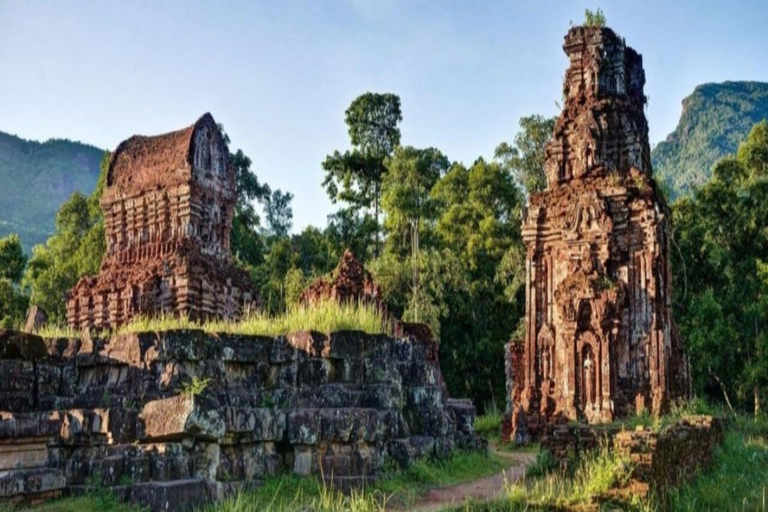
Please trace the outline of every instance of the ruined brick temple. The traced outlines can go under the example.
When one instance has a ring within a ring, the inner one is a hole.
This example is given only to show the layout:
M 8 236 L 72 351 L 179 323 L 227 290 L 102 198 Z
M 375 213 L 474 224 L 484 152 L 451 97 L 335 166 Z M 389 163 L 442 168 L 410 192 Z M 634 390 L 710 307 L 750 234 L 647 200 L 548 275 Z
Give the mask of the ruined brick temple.
M 563 88 L 565 105 L 546 150 L 546 190 L 531 196 L 523 224 L 523 237 L 527 252 L 525 337 L 507 345 L 508 399 L 507 435 L 514 436 L 525 424 L 534 435 L 544 423 L 568 419 L 600 423 L 644 409 L 658 414 L 674 399 L 688 393 L 689 373 L 683 348 L 671 316 L 668 211 L 659 197 L 652 173 L 645 108 L 643 58 L 609 28 L 574 27 L 565 36 L 564 49 L 570 60 Z
M 214 317 L 233 318 L 253 299 L 249 277 L 232 264 L 229 238 L 237 196 L 234 172 L 222 133 L 210 114 L 205 114 L 193 125 L 181 130 L 157 136 L 134 136 L 121 143 L 111 158 L 101 204 L 104 214 L 107 250 L 99 274 L 82 278 L 73 289 L 67 301 L 67 323 L 74 328 L 114 328 L 141 314 L 176 313 L 199 319 Z

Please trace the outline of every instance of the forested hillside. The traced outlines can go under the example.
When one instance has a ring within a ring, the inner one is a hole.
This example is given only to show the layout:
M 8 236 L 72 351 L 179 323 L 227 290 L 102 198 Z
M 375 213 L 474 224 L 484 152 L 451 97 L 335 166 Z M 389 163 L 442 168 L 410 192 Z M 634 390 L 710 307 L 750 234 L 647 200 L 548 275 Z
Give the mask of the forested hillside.
M 33 245 L 44 243 L 53 232 L 56 212 L 75 190 L 88 194 L 94 190 L 99 172 L 99 163 L 104 150 L 84 144 L 63 139 L 52 139 L 43 143 L 25 140 L 16 136 L 0 132 L 0 189 L 2 193 L 0 204 L 0 237 L 17 232 L 25 249 L 29 253 Z
M 687 194 L 692 186 L 701 186 L 711 177 L 714 163 L 726 155 L 734 153 L 753 125 L 768 117 L 768 83 L 756 82 L 729 82 L 719 84 L 711 83 L 697 86 L 692 94 L 683 100 L 683 111 L 677 127 L 666 139 L 658 144 L 652 151 L 653 165 L 658 180 L 664 183 L 672 199 Z

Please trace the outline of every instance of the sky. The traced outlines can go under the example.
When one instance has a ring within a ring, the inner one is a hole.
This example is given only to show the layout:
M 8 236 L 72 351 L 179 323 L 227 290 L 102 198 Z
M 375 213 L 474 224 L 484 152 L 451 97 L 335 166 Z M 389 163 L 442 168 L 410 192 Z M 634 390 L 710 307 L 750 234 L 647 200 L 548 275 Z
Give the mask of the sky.
M 343 112 L 355 97 L 367 91 L 398 93 L 403 104 L 402 144 L 438 148 L 452 160 L 470 164 L 479 156 L 490 158 L 499 142 L 513 140 L 520 117 L 532 114 L 557 115 L 567 60 L 561 45 L 569 26 L 584 20 L 584 9 L 602 7 L 610 26 L 644 57 L 651 143 L 657 143 L 675 128 L 681 112 L 681 102 L 698 84 L 731 80 L 768 80 L 768 11 L 765 0 L 604 0 L 593 4 L 575 0 L 531 0 L 487 2 L 463 0 L 306 0 L 234 1 L 0 0 L 0 130 L 29 139 L 69 138 L 110 150 L 133 134 L 155 135 L 187 126 L 209 111 L 232 138 L 231 149 L 243 148 L 261 181 L 293 193 L 294 231 L 326 224 L 326 216 L 336 210 L 323 189 L 321 164 L 327 154 L 350 147 Z

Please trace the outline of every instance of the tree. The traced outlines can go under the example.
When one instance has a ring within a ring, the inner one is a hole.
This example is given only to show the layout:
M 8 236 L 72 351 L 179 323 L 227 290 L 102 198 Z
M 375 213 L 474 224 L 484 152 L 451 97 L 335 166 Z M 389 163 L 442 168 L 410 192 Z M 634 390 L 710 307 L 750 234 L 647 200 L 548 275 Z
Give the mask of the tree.
M 764 122 L 755 126 L 740 147 L 736 157 L 728 157 L 715 164 L 711 181 L 695 191 L 693 198 L 683 198 L 674 204 L 674 240 L 679 251 L 675 253 L 675 307 L 681 333 L 688 344 L 695 382 L 698 389 L 717 396 L 723 388 L 735 392 L 736 401 L 743 406 L 750 402 L 756 415 L 761 409 L 761 397 L 768 385 L 768 236 L 768 176 L 765 172 L 768 164 L 768 123 Z
M 235 153 L 230 152 L 230 163 L 234 170 L 237 194 L 237 199 L 230 238 L 230 245 L 232 253 L 241 264 L 250 267 L 260 264 L 263 260 L 265 248 L 258 231 L 260 224 L 260 220 L 254 206 L 254 201 L 263 202 L 270 197 L 271 190 L 268 184 L 261 184 L 255 172 L 251 169 L 252 160 L 239 148 Z M 222 132 L 225 143 L 228 148 L 231 140 L 220 123 L 219 128 Z
M 343 252 L 344 248 L 348 248 L 364 263 L 369 261 L 372 254 L 374 235 L 378 230 L 378 225 L 373 216 L 366 212 L 361 212 L 355 207 L 339 209 L 335 214 L 328 215 L 328 224 L 325 232 L 332 244 Z
M 283 193 L 281 190 L 277 189 L 265 198 L 265 214 L 267 226 L 267 231 L 270 235 L 282 237 L 287 235 L 291 228 L 293 214 L 291 204 L 293 196 L 290 192 Z
M 28 303 L 28 299 L 22 292 L 19 285 L 22 278 L 26 262 L 19 236 L 15 233 L 0 239 L 0 328 L 9 328 L 18 327 L 23 320 Z
M 557 118 L 545 118 L 539 115 L 532 115 L 519 119 L 520 130 L 516 135 L 512 146 L 504 142 L 497 147 L 495 153 L 496 158 L 500 160 L 503 166 L 511 172 L 520 188 L 529 195 L 543 190 L 546 186 L 546 176 L 544 170 L 546 144 L 552 136 Z
M 106 248 L 103 218 L 99 202 L 105 186 L 107 172 L 111 155 L 107 151 L 101 162 L 101 172 L 94 192 L 88 197 L 78 192 L 73 193 L 69 200 L 62 205 L 57 214 L 55 232 L 44 245 L 35 246 L 23 279 L 23 285 L 31 290 L 30 301 L 43 307 L 52 321 L 64 322 L 65 316 L 65 295 L 83 275 L 98 273 Z
M 405 250 L 409 254 L 411 262 L 411 278 L 412 296 L 420 297 L 420 287 L 419 273 L 422 260 L 420 252 L 420 236 L 425 223 L 433 226 L 436 213 L 435 201 L 430 196 L 431 189 L 449 167 L 449 161 L 441 152 L 433 148 L 420 150 L 409 146 L 396 148 L 393 155 L 384 162 L 388 170 L 382 181 L 382 206 L 386 216 L 384 225 L 387 235 L 388 252 L 395 253 Z M 418 301 L 411 305 L 413 320 L 420 321 Z
M 376 226 L 374 248 L 374 255 L 379 254 L 379 214 L 381 181 L 386 171 L 384 161 L 400 143 L 400 132 L 398 125 L 402 118 L 400 98 L 393 94 L 380 94 L 367 92 L 354 100 L 344 114 L 353 150 L 342 153 L 337 151 L 327 156 L 322 165 L 325 172 L 323 184 L 329 196 L 334 203 L 340 200 L 349 204 L 356 211 L 362 208 L 373 208 L 373 219 Z
M 584 26 L 589 27 L 602 27 L 606 26 L 606 18 L 601 8 L 597 8 L 594 12 L 589 9 L 585 9 L 585 19 Z
M 7 279 L 14 283 L 19 283 L 22 278 L 27 259 L 23 252 L 23 249 L 18 234 L 12 234 L 8 236 L 0 239 L 0 278 Z

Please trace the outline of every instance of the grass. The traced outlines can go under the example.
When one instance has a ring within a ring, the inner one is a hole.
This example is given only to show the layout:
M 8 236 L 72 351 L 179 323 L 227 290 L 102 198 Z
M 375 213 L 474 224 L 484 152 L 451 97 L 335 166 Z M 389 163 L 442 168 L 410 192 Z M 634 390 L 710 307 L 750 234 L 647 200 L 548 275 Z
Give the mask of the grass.
M 50 323 L 37 330 L 33 331 L 33 333 L 44 338 L 82 338 L 83 333 L 67 326 L 63 326 Z
M 670 492 L 669 499 L 669 510 L 676 512 L 768 512 L 768 420 L 764 419 L 757 421 L 753 419 L 740 418 L 726 435 L 723 445 L 717 452 L 714 465 L 711 470 L 701 475 L 691 483 Z
M 594 497 L 603 495 L 618 483 L 629 477 L 631 466 L 628 461 L 617 456 L 605 446 L 582 459 L 572 478 L 553 472 L 536 477 L 530 475 L 518 482 L 505 482 L 502 498 L 485 502 L 469 502 L 461 506 L 449 509 L 454 512 L 506 512 L 580 510 L 586 509 L 592 504 Z
M 319 478 L 284 475 L 268 477 L 257 489 L 241 493 L 230 499 L 205 507 L 202 512 L 381 512 L 408 509 L 422 497 L 431 488 L 452 485 L 481 478 L 500 472 L 507 466 L 502 458 L 477 452 L 464 452 L 456 451 L 449 458 L 436 460 L 425 459 L 415 462 L 406 470 L 386 469 L 377 481 L 364 489 L 343 494 L 329 486 L 322 484 Z M 28 509 L 32 512 L 93 512 L 106 510 L 118 512 L 137 512 L 141 510 L 119 502 L 105 490 L 82 497 L 61 499 Z M 0 511 L 7 511 L 0 506 Z
M 292 332 L 312 330 L 322 332 L 349 330 L 363 331 L 369 334 L 393 334 L 390 324 L 375 306 L 367 303 L 340 303 L 336 301 L 328 300 L 315 304 L 289 307 L 286 312 L 276 315 L 269 315 L 259 312 L 255 312 L 238 321 L 211 321 L 200 323 L 183 316 L 165 315 L 151 317 L 145 316 L 136 317 L 127 324 L 117 329 L 116 334 L 127 334 L 188 329 L 202 329 L 209 333 L 227 333 L 247 335 L 279 336 Z M 83 333 L 67 327 L 51 324 L 33 333 L 46 338 L 80 338 Z
M 104 490 L 89 493 L 83 496 L 72 498 L 57 499 L 25 510 L 32 510 L 35 512 L 95 512 L 99 511 L 120 512 L 145 512 L 145 509 L 130 505 L 117 499 L 113 494 Z M 0 504 L 0 512 L 8 512 L 21 510 L 8 505 Z
M 476 417 L 474 426 L 477 434 L 489 440 L 496 440 L 500 439 L 501 431 L 501 426 L 503 415 L 499 410 L 493 407 L 488 407 L 485 414 Z

